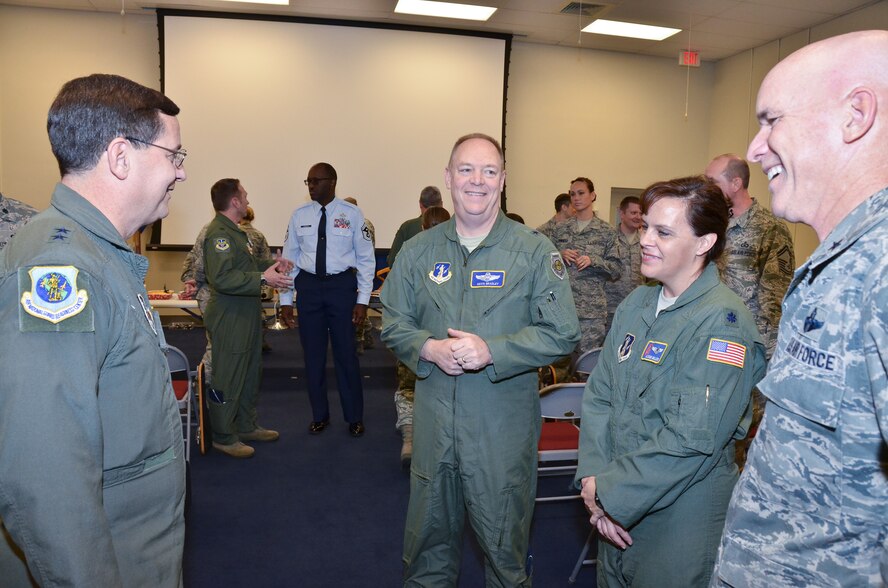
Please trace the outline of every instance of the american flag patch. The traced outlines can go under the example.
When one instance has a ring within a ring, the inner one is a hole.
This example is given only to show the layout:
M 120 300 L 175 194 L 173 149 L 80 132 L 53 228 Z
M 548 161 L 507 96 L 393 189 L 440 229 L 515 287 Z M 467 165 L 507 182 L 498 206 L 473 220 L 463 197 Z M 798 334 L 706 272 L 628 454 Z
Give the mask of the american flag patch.
M 745 346 L 734 342 L 711 337 L 707 353 L 707 360 L 735 366 L 739 368 L 744 368 L 746 348 Z

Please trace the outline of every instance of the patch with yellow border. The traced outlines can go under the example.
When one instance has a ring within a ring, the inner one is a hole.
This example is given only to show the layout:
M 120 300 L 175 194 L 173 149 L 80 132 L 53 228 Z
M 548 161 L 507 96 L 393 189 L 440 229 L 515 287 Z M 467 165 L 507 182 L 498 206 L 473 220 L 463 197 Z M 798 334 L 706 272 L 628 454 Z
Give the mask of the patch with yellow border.
M 89 304 L 89 278 L 72 265 L 63 266 L 35 266 L 28 268 L 19 268 L 18 281 L 20 293 L 20 330 L 25 331 L 94 331 L 91 308 Z

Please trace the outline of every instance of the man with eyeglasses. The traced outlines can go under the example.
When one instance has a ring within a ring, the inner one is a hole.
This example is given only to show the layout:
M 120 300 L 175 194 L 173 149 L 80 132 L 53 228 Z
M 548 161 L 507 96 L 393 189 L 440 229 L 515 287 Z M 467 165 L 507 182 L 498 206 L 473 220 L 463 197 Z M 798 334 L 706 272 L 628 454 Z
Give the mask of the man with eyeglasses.
M 360 437 L 364 434 L 362 382 L 354 338 L 356 326 L 363 324 L 370 296 L 375 269 L 375 259 L 371 233 L 359 208 L 335 196 L 337 177 L 336 170 L 328 163 L 318 163 L 311 167 L 305 181 L 312 201 L 297 208 L 290 219 L 283 249 L 283 257 L 294 262 L 293 276 L 299 322 L 299 331 L 304 357 L 312 417 L 309 427 L 309 434 L 319 434 L 330 424 L 330 417 L 325 374 L 328 341 L 332 343 L 337 382 L 343 414 L 350 436 Z M 294 291 L 280 292 L 281 318 L 290 329 L 296 326 L 293 311 Z
M 159 317 L 151 310 L 144 284 L 148 260 L 134 253 L 126 242 L 139 228 L 166 216 L 174 186 L 186 178 L 176 105 L 160 93 L 119 76 L 96 74 L 66 82 L 50 107 L 47 125 L 50 143 L 62 174 L 48 209 L 32 218 L 0 254 L 0 355 L 8 367 L 0 380 L 0 516 L 6 531 L 0 537 L 0 582 L 6 587 L 41 585 L 181 587 L 184 528 L 185 465 L 181 420 L 171 384 Z

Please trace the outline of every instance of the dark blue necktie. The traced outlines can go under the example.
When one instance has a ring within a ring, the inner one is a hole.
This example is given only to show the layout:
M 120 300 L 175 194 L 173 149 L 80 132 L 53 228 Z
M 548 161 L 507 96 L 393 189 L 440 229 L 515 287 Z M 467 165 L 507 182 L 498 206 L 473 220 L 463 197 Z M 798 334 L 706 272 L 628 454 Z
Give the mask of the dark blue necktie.
M 318 227 L 318 235 L 316 255 L 316 275 L 320 277 L 326 276 L 326 225 L 327 221 L 326 214 L 326 210 L 325 206 L 322 206 L 320 219 Z

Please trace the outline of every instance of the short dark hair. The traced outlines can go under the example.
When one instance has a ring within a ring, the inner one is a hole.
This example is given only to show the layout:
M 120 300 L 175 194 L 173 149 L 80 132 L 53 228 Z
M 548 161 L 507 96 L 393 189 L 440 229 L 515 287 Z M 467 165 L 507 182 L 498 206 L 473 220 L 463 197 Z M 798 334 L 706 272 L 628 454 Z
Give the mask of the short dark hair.
M 594 192 L 595 191 L 594 184 L 590 178 L 584 177 L 577 177 L 569 183 L 572 184 L 578 182 L 582 182 L 586 183 L 589 191 Z
M 239 179 L 233 178 L 224 178 L 217 181 L 211 188 L 211 198 L 214 209 L 219 212 L 225 211 L 229 208 L 232 198 L 238 194 L 240 183 Z
M 566 193 L 561 193 L 555 198 L 554 203 L 555 211 L 558 212 L 566 205 L 571 205 L 571 200 L 570 195 Z
M 441 193 L 439 188 L 435 186 L 427 186 L 420 192 L 419 202 L 424 208 L 428 208 L 442 205 L 443 201 Z
M 522 216 L 516 213 L 512 212 L 508 212 L 504 214 L 508 218 L 514 221 L 522 224 L 526 224 Z
M 179 107 L 168 98 L 159 92 L 120 76 L 107 74 L 94 74 L 74 79 L 64 84 L 50 107 L 47 120 L 47 130 L 53 153 L 56 157 L 61 175 L 88 171 L 95 167 L 102 153 L 114 138 L 131 136 L 147 143 L 153 143 L 163 131 L 164 127 L 159 114 L 175 116 L 179 113 Z M 134 142 L 132 147 L 139 149 L 149 148 L 144 143 Z
M 324 162 L 319 162 L 310 167 L 312 168 L 319 167 L 334 180 L 338 180 L 337 174 L 335 168 L 331 164 Z
M 421 219 L 421 223 L 423 230 L 427 230 L 444 222 L 448 221 L 451 217 L 450 213 L 445 208 L 438 206 L 433 206 L 426 209 L 423 213 Z
M 630 204 L 636 204 L 640 205 L 641 203 L 640 199 L 635 196 L 625 196 L 621 201 L 619 205 L 619 209 L 624 212 Z
M 504 167 L 504 151 L 499 142 L 491 136 L 481 133 L 470 133 L 459 138 L 454 144 L 448 162 L 452 162 L 453 157 L 458 147 L 463 143 L 469 140 L 476 139 L 482 139 L 492 144 L 496 149 L 500 157 L 500 161 L 501 167 Z
M 707 263 L 718 259 L 725 248 L 725 235 L 729 219 L 728 206 L 720 188 L 714 182 L 702 175 L 698 175 L 654 183 L 645 190 L 641 197 L 642 214 L 647 214 L 648 210 L 658 201 L 664 198 L 676 198 L 684 201 L 686 208 L 686 219 L 695 235 L 699 237 L 713 232 L 717 238 L 715 243 L 707 253 L 706 258 Z

